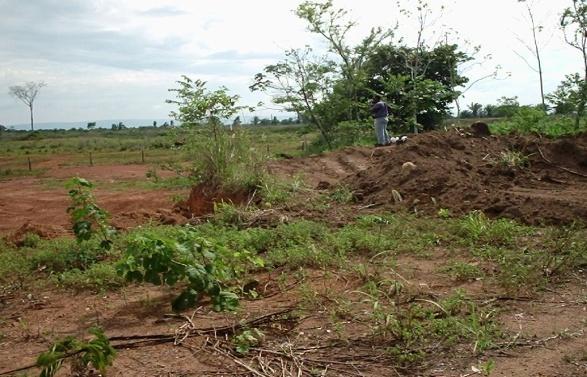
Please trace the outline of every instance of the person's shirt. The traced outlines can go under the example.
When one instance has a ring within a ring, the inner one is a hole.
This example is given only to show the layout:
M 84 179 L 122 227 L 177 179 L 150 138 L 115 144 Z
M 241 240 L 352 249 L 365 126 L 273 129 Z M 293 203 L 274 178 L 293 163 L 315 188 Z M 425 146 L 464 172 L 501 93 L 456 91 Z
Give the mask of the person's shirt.
M 389 115 L 388 111 L 387 106 L 384 101 L 380 101 L 378 102 L 372 106 L 371 111 L 373 118 L 383 118 L 388 116 Z

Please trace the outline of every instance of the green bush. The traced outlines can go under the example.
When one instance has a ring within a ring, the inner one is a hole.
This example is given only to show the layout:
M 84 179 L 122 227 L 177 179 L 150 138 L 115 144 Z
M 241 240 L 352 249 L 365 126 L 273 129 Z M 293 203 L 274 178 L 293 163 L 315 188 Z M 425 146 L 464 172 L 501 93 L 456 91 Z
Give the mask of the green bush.
M 227 284 L 232 280 L 237 278 L 250 268 L 263 265 L 263 260 L 244 250 L 232 250 L 203 238 L 193 227 L 179 228 L 173 236 L 164 236 L 159 233 L 147 231 L 133 235 L 128 241 L 124 255 L 118 265 L 118 271 L 127 281 L 147 282 L 157 285 L 163 285 L 174 286 L 179 283 L 187 285 L 180 295 L 172 302 L 172 308 L 177 311 L 185 309 L 196 304 L 203 294 L 211 298 L 214 310 L 235 310 L 238 304 L 238 297 L 227 288 Z
M 587 123 L 583 122 L 581 128 L 575 128 L 574 121 L 571 117 L 561 116 L 548 116 L 540 109 L 529 107 L 522 107 L 509 119 L 492 123 L 490 127 L 493 132 L 499 134 L 522 133 L 520 134 L 532 133 L 536 133 L 554 137 L 575 134 L 587 130 Z

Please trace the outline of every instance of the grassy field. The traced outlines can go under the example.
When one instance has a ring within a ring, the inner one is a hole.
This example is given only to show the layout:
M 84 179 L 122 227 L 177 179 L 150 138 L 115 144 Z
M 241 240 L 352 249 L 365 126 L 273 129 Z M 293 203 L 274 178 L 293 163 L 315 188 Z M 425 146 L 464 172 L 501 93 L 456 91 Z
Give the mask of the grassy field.
M 37 175 L 43 171 L 43 163 L 51 160 L 58 154 L 61 166 L 80 166 L 94 164 L 128 164 L 145 162 L 155 164 L 189 162 L 189 152 L 180 146 L 185 142 L 184 132 L 180 129 L 150 128 L 115 130 L 90 130 L 84 131 L 76 130 L 38 131 L 34 132 L 20 131 L 4 132 L 0 134 L 0 177 L 24 175 Z M 247 130 L 253 146 L 273 154 L 277 153 L 299 155 L 303 153 L 303 143 L 308 144 L 316 138 L 317 134 L 303 126 L 256 126 Z M 28 170 L 28 159 L 31 159 L 32 171 Z M 206 137 L 202 132 L 202 143 Z

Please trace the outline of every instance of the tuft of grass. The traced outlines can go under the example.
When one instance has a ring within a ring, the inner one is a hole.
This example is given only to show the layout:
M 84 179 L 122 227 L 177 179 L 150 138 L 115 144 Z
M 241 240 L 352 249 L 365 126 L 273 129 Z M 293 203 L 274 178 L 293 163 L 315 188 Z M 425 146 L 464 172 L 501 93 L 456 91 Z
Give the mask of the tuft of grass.
M 346 204 L 351 203 L 355 200 L 354 193 L 348 186 L 344 185 L 339 185 L 329 194 L 329 198 L 334 201 L 341 204 Z
M 117 273 L 116 269 L 112 264 L 106 263 L 96 263 L 84 271 L 77 269 L 73 269 L 53 276 L 52 279 L 54 283 L 61 287 L 78 291 L 86 290 L 101 291 L 115 289 L 119 288 L 125 285 L 124 279 Z
M 495 246 L 508 245 L 512 245 L 517 236 L 531 233 L 530 229 L 519 224 L 512 220 L 504 219 L 491 220 L 482 211 L 474 211 L 458 222 L 458 233 L 467 243 L 472 244 L 497 245 Z
M 459 261 L 456 261 L 443 267 L 441 271 L 445 273 L 455 280 L 460 282 L 476 280 L 478 278 L 480 278 L 484 275 L 482 270 L 476 265 Z
M 22 244 L 23 247 L 33 248 L 37 247 L 40 243 L 42 238 L 38 235 L 34 233 L 29 232 L 27 233 L 26 233 L 23 239 Z
M 0 243 L 0 285 L 7 285 L 21 282 L 29 275 L 30 267 L 30 263 L 22 251 L 10 248 Z
M 529 156 L 524 155 L 522 152 L 513 150 L 508 150 L 506 151 L 502 151 L 499 156 L 498 161 L 500 165 L 505 167 L 512 168 L 523 168 L 528 166 L 529 160 Z

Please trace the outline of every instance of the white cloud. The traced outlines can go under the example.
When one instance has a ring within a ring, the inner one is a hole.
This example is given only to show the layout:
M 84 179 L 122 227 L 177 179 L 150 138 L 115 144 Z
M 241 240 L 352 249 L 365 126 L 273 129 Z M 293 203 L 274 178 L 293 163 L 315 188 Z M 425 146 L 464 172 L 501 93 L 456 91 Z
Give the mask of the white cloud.
M 169 95 L 167 90 L 183 74 L 207 80 L 211 86 L 225 85 L 251 103 L 256 103 L 263 96 L 249 93 L 247 89 L 253 75 L 266 65 L 277 60 L 285 48 L 321 45 L 318 38 L 306 31 L 304 23 L 296 18 L 292 11 L 299 4 L 298 0 L 254 0 L 246 2 L 226 0 L 129 0 L 125 1 L 105 0 L 38 0 L 32 1 L 0 0 L 0 49 L 3 53 L 0 63 L 0 123 L 6 124 L 26 122 L 26 109 L 7 95 L 9 85 L 31 80 L 44 80 L 50 85 L 43 89 L 38 101 L 36 117 L 38 121 L 69 121 L 120 117 L 127 118 L 165 118 L 170 110 L 164 101 Z M 499 63 L 505 72 L 511 72 L 511 78 L 503 81 L 483 81 L 466 94 L 465 102 L 494 102 L 499 96 L 518 96 L 523 103 L 537 103 L 539 99 L 536 76 L 514 52 L 524 50 L 514 35 L 528 39 L 528 25 L 524 22 L 524 7 L 512 0 L 447 0 L 443 17 L 435 21 L 427 36 L 428 40 L 438 38 L 448 29 L 454 30 L 452 37 L 470 41 L 492 55 L 492 61 L 471 71 L 472 78 L 482 76 Z M 558 1 L 535 0 L 536 19 L 545 24 L 543 57 L 546 91 L 552 91 L 565 75 L 580 70 L 581 56 L 564 44 L 556 23 L 564 4 Z M 373 26 L 393 26 L 399 18 L 398 36 L 410 43 L 415 36 L 415 24 L 401 15 L 395 1 L 355 0 L 335 0 L 336 5 L 349 9 L 349 14 L 360 25 L 350 39 L 357 42 Z M 416 0 L 402 0 L 400 6 L 413 9 Z

